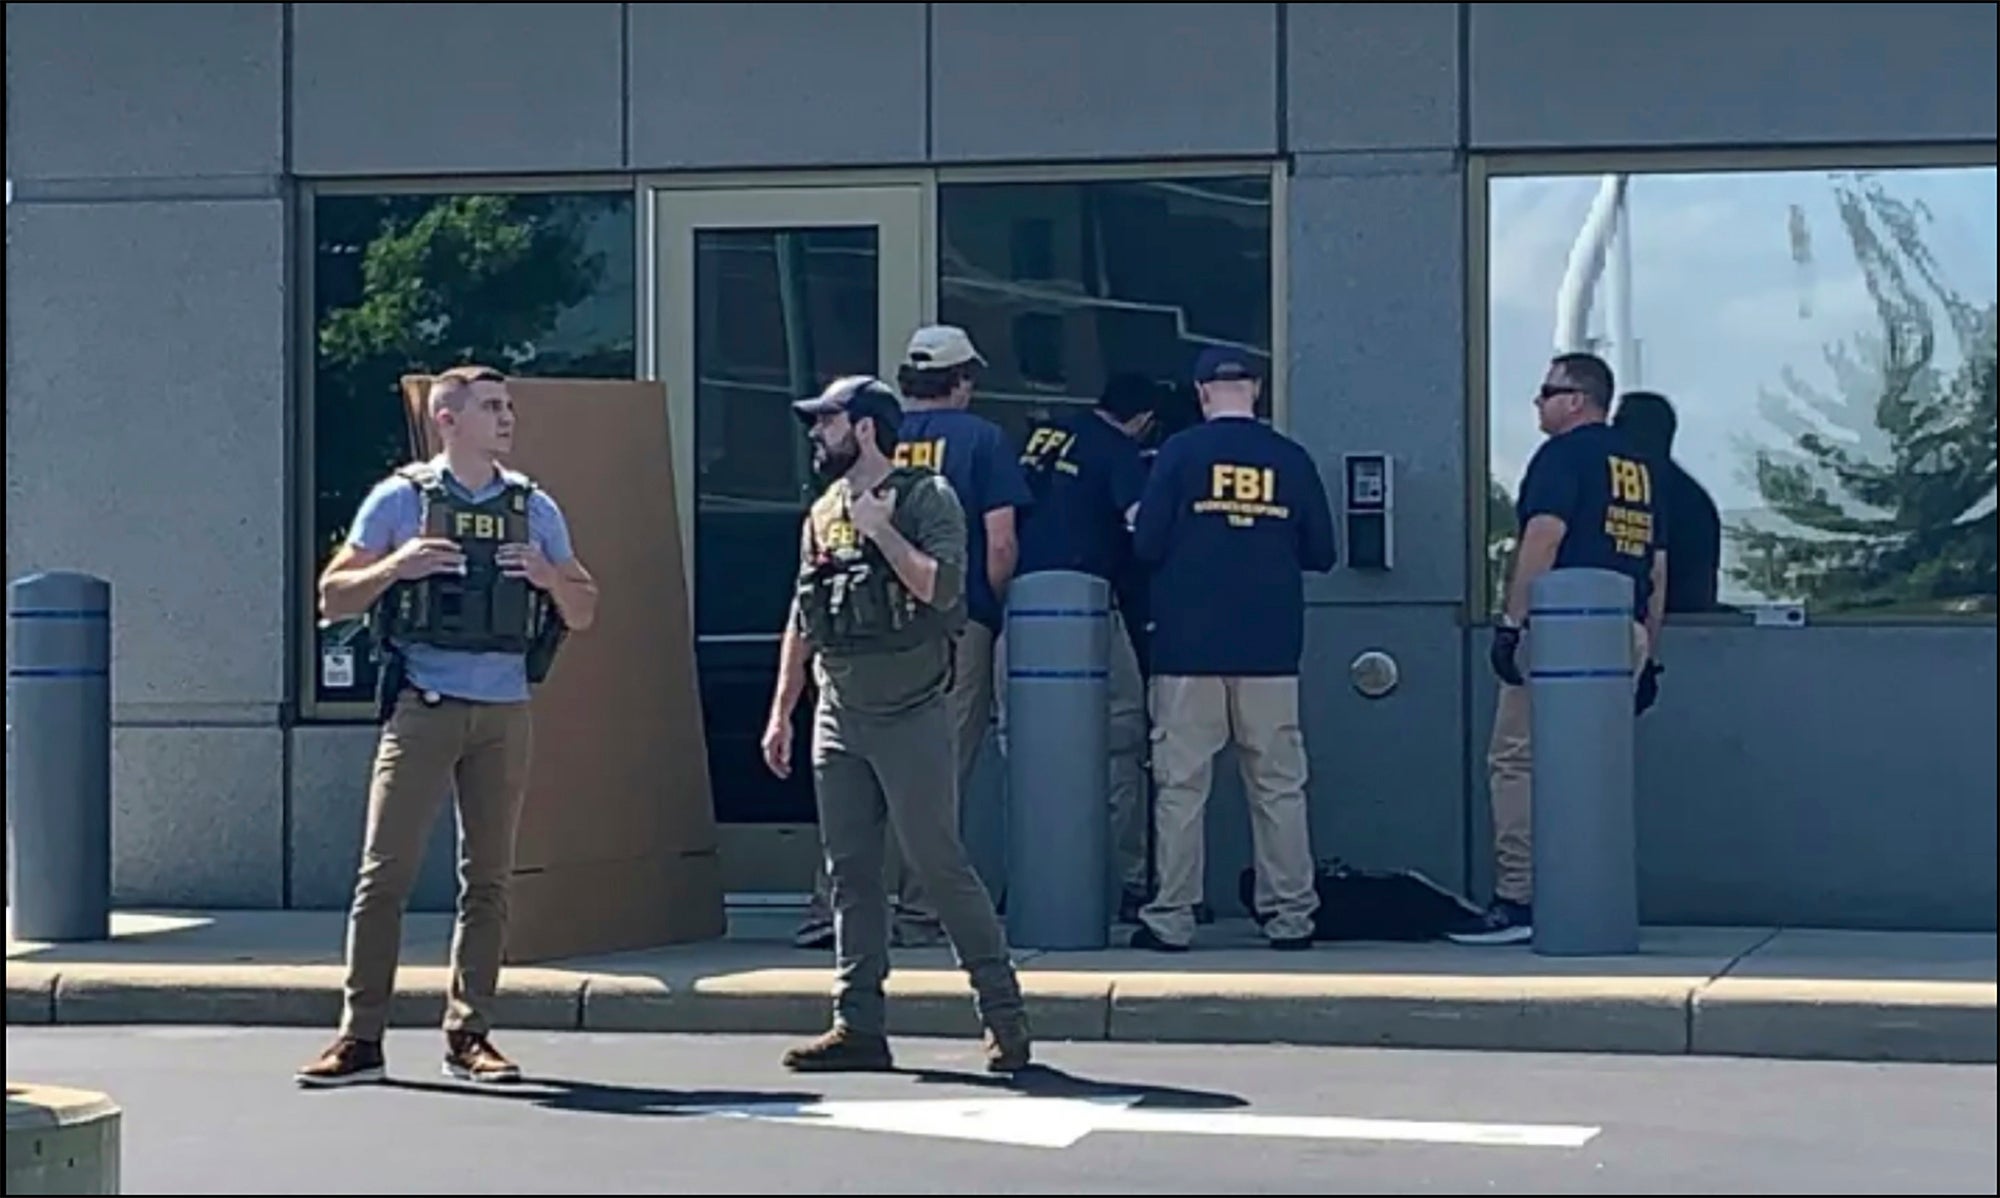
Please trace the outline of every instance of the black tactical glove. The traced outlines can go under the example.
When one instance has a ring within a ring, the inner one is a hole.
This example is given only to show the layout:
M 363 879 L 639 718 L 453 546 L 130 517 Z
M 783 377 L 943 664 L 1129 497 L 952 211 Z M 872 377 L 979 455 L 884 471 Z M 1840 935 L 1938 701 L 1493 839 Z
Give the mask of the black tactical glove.
M 1516 660 L 1521 638 L 1521 628 L 1502 625 L 1496 627 L 1490 654 L 1490 662 L 1495 674 L 1501 681 L 1514 686 L 1523 686 L 1525 682 Z
M 1635 693 L 1635 716 L 1642 715 L 1656 703 L 1659 695 L 1659 677 L 1665 670 L 1657 661 L 1649 660 L 1642 670 Z

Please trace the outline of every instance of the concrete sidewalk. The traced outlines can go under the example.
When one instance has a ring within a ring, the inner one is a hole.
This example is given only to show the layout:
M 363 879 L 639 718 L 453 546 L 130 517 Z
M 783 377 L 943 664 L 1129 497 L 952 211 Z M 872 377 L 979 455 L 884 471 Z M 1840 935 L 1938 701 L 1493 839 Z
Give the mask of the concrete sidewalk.
M 1308 954 L 1275 954 L 1260 946 L 1247 922 L 1205 927 L 1201 949 L 1172 958 L 1133 950 L 1022 954 L 1023 976 L 1039 1038 L 1050 1039 L 1387 1046 L 1993 1063 L 1996 1058 L 1995 936 L 1988 934 L 1857 933 L 1763 928 L 1652 928 L 1637 957 L 1552 960 L 1523 947 L 1469 948 L 1447 944 L 1323 944 Z M 338 1012 L 344 916 L 331 912 L 126 912 L 115 918 L 113 939 L 99 944 L 8 944 L 8 1024 L 190 1023 L 333 1026 Z M 830 954 L 794 949 L 778 938 L 789 925 L 752 917 L 722 941 L 505 970 L 498 1019 L 501 1028 L 809 1034 L 822 1029 L 829 1014 Z M 897 951 L 891 1030 L 904 1035 L 975 1035 L 968 989 L 944 948 Z M 411 915 L 395 1020 L 399 1026 L 435 1026 L 441 1010 L 449 916 Z

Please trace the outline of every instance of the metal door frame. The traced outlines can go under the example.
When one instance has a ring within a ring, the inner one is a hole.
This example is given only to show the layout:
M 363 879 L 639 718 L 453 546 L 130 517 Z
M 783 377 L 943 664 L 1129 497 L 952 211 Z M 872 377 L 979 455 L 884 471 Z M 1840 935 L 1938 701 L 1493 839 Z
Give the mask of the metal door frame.
M 704 231 L 738 229 L 874 228 L 877 232 L 878 374 L 892 381 L 912 331 L 935 312 L 936 283 L 929 224 L 932 195 L 921 179 L 846 184 L 729 186 L 664 186 L 652 188 L 642 208 L 645 225 L 641 238 L 642 377 L 664 383 L 667 397 L 673 475 L 691 614 L 696 594 L 697 437 L 696 312 L 696 234 Z M 818 852 L 818 832 L 811 824 L 718 824 L 726 885 L 732 905 L 793 902 L 803 898 L 781 880 L 795 878 L 808 885 Z M 777 641 L 779 632 L 703 637 L 694 624 L 694 641 Z

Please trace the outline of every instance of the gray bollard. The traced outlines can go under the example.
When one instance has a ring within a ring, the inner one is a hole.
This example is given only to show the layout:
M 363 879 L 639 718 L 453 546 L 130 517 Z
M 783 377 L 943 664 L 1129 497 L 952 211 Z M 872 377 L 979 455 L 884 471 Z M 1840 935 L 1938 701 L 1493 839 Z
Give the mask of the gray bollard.
M 1110 591 L 1104 579 L 1074 571 L 1048 571 L 1019 576 L 1010 583 L 1007 618 L 1008 754 L 1008 935 L 1013 946 L 1049 950 L 1106 948 L 1113 911 L 1106 881 L 1110 839 L 1108 800 L 1108 678 Z
M 1634 808 L 1634 585 L 1626 575 L 1600 569 L 1561 569 L 1543 574 L 1532 586 L 1526 646 L 1531 705 L 1534 951 L 1553 956 L 1631 954 L 1639 948 L 1637 857 Z
M 13 938 L 34 941 L 102 940 L 110 934 L 110 589 L 107 581 L 84 574 L 52 571 L 20 578 L 9 585 L 8 706 L 9 904 Z

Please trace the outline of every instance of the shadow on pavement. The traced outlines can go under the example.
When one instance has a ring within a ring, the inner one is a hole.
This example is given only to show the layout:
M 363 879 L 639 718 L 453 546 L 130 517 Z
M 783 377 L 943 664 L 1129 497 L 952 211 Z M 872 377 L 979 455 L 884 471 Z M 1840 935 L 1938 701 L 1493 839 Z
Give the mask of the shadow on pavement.
M 1000 1090 L 1032 1097 L 1086 1099 L 1136 1096 L 1138 1108 L 1162 1110 L 1217 1110 L 1248 1107 L 1249 1101 L 1235 1094 L 1138 1083 L 1123 1083 L 1083 1078 L 1045 1065 L 1033 1065 L 1010 1077 L 941 1070 L 897 1070 L 904 1075 L 913 1077 L 922 1085 L 959 1085 Z
M 719 1108 L 784 1104 L 809 1104 L 822 1101 L 822 1094 L 795 1091 L 677 1090 L 537 1077 L 506 1085 L 480 1085 L 441 1080 L 435 1082 L 393 1078 L 381 1083 L 388 1088 L 465 1097 L 529 1102 L 549 1110 L 632 1116 L 686 1116 L 708 1114 Z

